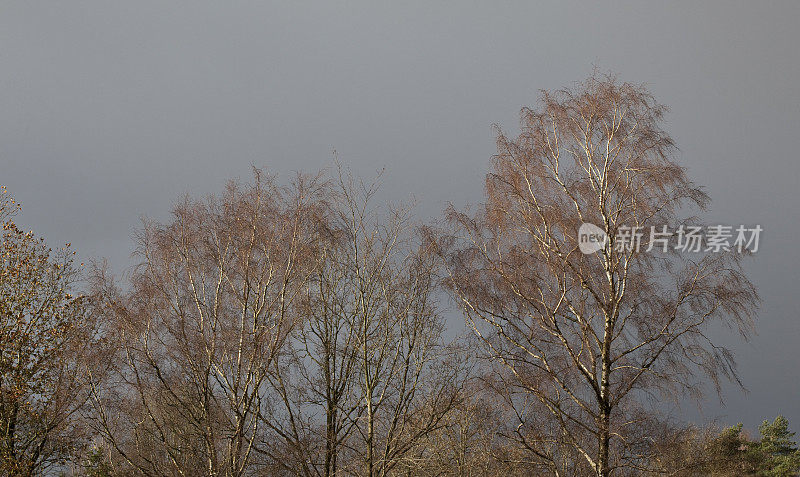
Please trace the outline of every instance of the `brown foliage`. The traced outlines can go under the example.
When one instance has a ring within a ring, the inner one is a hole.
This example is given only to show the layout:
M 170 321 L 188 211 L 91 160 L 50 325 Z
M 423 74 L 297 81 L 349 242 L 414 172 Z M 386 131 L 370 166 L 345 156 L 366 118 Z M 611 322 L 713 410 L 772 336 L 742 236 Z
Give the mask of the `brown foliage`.
M 95 336 L 86 296 L 73 296 L 77 270 L 72 263 L 73 253 L 68 246 L 56 251 L 50 250 L 43 240 L 19 229 L 12 220 L 19 207 L 3 188 L 0 200 L 0 218 L 2 222 L 2 244 L 0 248 L 0 472 L 4 475 L 39 475 L 59 466 L 76 455 L 88 436 L 80 424 L 78 413 L 88 396 L 88 367 Z

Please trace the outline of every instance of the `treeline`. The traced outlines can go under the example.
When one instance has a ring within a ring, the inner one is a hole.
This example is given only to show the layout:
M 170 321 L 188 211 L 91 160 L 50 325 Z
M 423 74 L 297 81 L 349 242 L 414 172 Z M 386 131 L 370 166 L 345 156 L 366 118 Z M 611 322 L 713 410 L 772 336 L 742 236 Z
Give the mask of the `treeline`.
M 286 184 L 257 169 L 249 182 L 231 182 L 222 194 L 179 202 L 167 223 L 145 222 L 137 234 L 136 265 L 122 281 L 110 276 L 104 264 L 76 267 L 69 246 L 55 252 L 13 223 L 18 206 L 3 189 L 0 214 L 4 226 L 0 295 L 0 469 L 4 475 L 290 476 L 589 475 L 796 475 L 800 456 L 784 418 L 762 425 L 759 438 L 749 438 L 739 426 L 723 430 L 672 425 L 658 410 L 661 399 L 679 400 L 701 389 L 700 383 L 737 379 L 732 353 L 711 341 L 708 327 L 719 322 L 748 335 L 758 295 L 739 265 L 742 256 L 733 250 L 692 255 L 619 247 L 623 227 L 695 224 L 679 214 L 686 207 L 704 207 L 709 200 L 671 157 L 674 144 L 660 126 L 664 110 L 643 87 L 595 76 L 569 90 L 543 93 L 537 109 L 522 109 L 520 134 L 514 138 L 499 132 L 484 203 L 474 211 L 450 209 L 438 224 L 416 224 L 408 207 L 376 203 L 377 185 L 361 181 L 340 168 L 337 174 L 298 175 Z M 595 253 L 580 253 L 577 232 L 583 222 L 598 225 L 608 239 Z M 445 312 L 459 309 L 467 328 L 445 326 Z

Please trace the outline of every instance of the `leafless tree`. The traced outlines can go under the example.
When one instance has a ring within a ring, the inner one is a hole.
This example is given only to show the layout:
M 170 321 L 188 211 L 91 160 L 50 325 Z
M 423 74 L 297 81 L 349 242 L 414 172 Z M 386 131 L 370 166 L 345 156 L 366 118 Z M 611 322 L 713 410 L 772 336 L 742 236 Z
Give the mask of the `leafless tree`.
M 430 234 L 449 271 L 448 288 L 463 308 L 468 323 L 484 343 L 487 354 L 497 368 L 501 393 L 517 413 L 514 436 L 532 459 L 556 475 L 611 475 L 643 465 L 636 430 L 642 408 L 648 397 L 673 397 L 703 389 L 703 377 L 719 389 L 720 379 L 737 379 L 732 354 L 712 341 L 707 329 L 714 323 L 722 323 L 747 335 L 758 295 L 740 268 L 737 251 L 677 254 L 673 237 L 665 253 L 644 240 L 641 247 L 625 247 L 625 226 L 674 230 L 691 219 L 686 212 L 707 206 L 708 197 L 673 159 L 674 142 L 661 127 L 664 109 L 645 88 L 596 75 L 574 88 L 542 93 L 538 107 L 522 109 L 520 135 L 512 138 L 499 131 L 492 172 L 486 178 L 486 204 L 476 213 L 448 210 L 450 233 Z M 596 224 L 608 238 L 596 253 L 580 253 L 578 231 L 582 223 Z
M 270 456 L 271 460 L 279 462 L 286 472 L 301 475 L 337 475 L 345 445 L 354 428 L 355 419 L 362 409 L 356 387 L 357 366 L 355 353 L 356 329 L 351 326 L 351 294 L 348 263 L 341 253 L 341 231 L 329 227 L 328 240 L 321 249 L 300 301 L 299 311 L 303 320 L 274 366 L 267 380 L 278 398 L 262 418 L 278 439 L 268 439 L 258 450 Z
M 424 476 L 456 476 L 461 477 L 507 475 L 525 475 L 514 471 L 514 466 L 505 462 L 503 444 L 499 438 L 498 430 L 503 426 L 503 415 L 493 393 L 488 393 L 480 381 L 474 375 L 472 381 L 460 389 L 461 398 L 455 410 L 447 415 L 442 425 L 434 432 L 429 433 L 414 449 L 416 465 L 410 469 L 409 475 Z M 464 349 L 460 351 L 466 355 L 474 354 Z
M 325 185 L 318 178 L 300 176 L 290 187 L 280 187 L 256 169 L 254 181 L 246 186 L 231 182 L 223 196 L 200 201 L 187 199 L 175 208 L 171 224 L 146 223 L 141 233 L 139 252 L 141 262 L 132 275 L 130 290 L 123 293 L 106 290 L 106 312 L 114 324 L 113 331 L 119 339 L 118 365 L 113 379 L 96 385 L 94 396 L 99 430 L 114 450 L 116 467 L 147 475 L 252 475 L 261 463 L 253 449 L 265 438 L 262 415 L 268 408 L 268 373 L 298 321 L 294 307 L 312 271 L 319 243 L 324 239 L 318 223 L 324 223 Z
M 281 419 L 269 424 L 284 440 L 283 450 L 293 455 L 286 461 L 288 469 L 304 475 L 387 475 L 399 465 L 408 465 L 412 449 L 421 439 L 441 425 L 446 415 L 453 410 L 459 399 L 458 384 L 463 377 L 463 370 L 442 339 L 442 322 L 434 306 L 435 268 L 432 254 L 413 245 L 407 209 L 390 210 L 383 214 L 373 208 L 374 185 L 364 185 L 340 170 L 328 248 L 319 256 L 317 267 L 308 282 L 303 307 L 303 326 L 299 328 L 286 362 L 276 364 L 275 373 L 269 378 L 282 402 Z

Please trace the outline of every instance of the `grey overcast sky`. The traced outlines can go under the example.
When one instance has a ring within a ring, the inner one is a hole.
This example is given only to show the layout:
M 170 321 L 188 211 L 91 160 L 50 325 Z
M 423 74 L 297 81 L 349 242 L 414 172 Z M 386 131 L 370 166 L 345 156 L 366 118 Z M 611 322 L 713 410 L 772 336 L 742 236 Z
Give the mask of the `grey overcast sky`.
M 715 222 L 764 226 L 761 249 L 748 266 L 763 298 L 756 338 L 745 344 L 722 332 L 722 339 L 736 350 L 747 395 L 728 385 L 723 406 L 712 395 L 700 411 L 690 406 L 674 412 L 692 420 L 742 421 L 749 427 L 780 412 L 800 431 L 800 316 L 798 302 L 800 275 L 800 159 L 796 146 L 800 130 L 800 2 L 539 3 L 529 2 L 249 2 L 79 1 L 0 1 L 0 180 L 25 207 L 19 221 L 55 245 L 71 241 L 82 258 L 108 257 L 118 272 L 131 265 L 132 233 L 142 215 L 165 220 L 174 201 L 184 194 L 219 192 L 228 178 L 248 178 L 251 163 L 285 176 L 295 169 L 310 171 L 330 166 L 334 148 L 343 162 L 367 177 L 385 165 L 384 193 L 395 200 L 416 196 L 420 215 L 433 217 L 450 201 L 459 205 L 481 201 L 482 183 L 494 145 L 491 124 L 515 131 L 520 106 L 534 104 L 538 90 L 564 87 L 591 74 L 593 66 L 618 73 L 621 80 L 645 83 L 670 110 L 667 127 L 680 146 L 679 159 L 714 199 L 706 219 Z

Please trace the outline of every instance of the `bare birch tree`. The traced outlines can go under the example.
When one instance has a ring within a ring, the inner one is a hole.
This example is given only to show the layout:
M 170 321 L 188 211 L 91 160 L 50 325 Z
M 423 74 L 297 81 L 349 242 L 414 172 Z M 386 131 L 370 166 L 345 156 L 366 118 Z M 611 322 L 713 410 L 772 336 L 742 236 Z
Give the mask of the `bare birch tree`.
M 379 212 L 373 204 L 375 185 L 363 185 L 341 171 L 330 232 L 331 240 L 307 286 L 302 327 L 298 331 L 291 358 L 270 378 L 283 401 L 283 420 L 274 424 L 276 432 L 285 439 L 287 451 L 297 452 L 287 462 L 287 469 L 305 475 L 388 475 L 396 468 L 413 466 L 411 451 L 423 438 L 439 427 L 458 402 L 463 369 L 449 356 L 450 350 L 442 338 L 442 323 L 434 305 L 435 269 L 432 255 L 414 245 L 407 209 Z
M 325 209 L 325 186 L 315 178 L 300 177 L 289 187 L 280 187 L 256 169 L 254 183 L 243 186 L 232 182 L 223 196 L 200 201 L 187 199 L 175 208 L 173 221 L 165 225 L 148 222 L 142 231 L 139 252 L 142 261 L 131 278 L 131 291 L 121 294 L 107 293 L 107 310 L 112 314 L 119 341 L 118 367 L 115 380 L 96 387 L 94 398 L 100 431 L 114 449 L 118 467 L 128 467 L 145 475 L 251 475 L 261 462 L 254 450 L 264 438 L 262 415 L 268 407 L 266 376 L 297 322 L 293 308 L 311 270 L 319 239 L 318 224 Z
M 364 410 L 357 426 L 358 438 L 355 445 L 364 463 L 359 475 L 387 476 L 400 465 L 414 465 L 405 460 L 418 441 L 442 425 L 444 419 L 459 401 L 463 380 L 457 362 L 447 359 L 449 350 L 441 340 L 442 324 L 434 303 L 435 266 L 428 249 L 403 242 L 408 239 L 408 211 L 395 210 L 390 219 L 384 222 L 370 212 L 371 199 L 376 189 L 369 187 L 356 187 L 351 180 L 342 184 L 344 203 L 342 218 L 349 241 L 347 245 L 354 278 L 353 300 L 356 306 L 353 326 L 358 330 L 356 344 L 359 367 L 359 388 Z
M 513 435 L 534 462 L 555 475 L 610 475 L 637 468 L 645 461 L 637 449 L 637 414 L 647 397 L 674 397 L 703 388 L 703 378 L 719 389 L 720 379 L 737 379 L 732 353 L 714 342 L 707 330 L 717 322 L 746 334 L 758 295 L 739 266 L 740 255 L 733 251 L 676 254 L 674 236 L 666 253 L 642 240 L 642 248 L 624 247 L 626 226 L 675 230 L 688 219 L 685 212 L 705 207 L 709 199 L 673 159 L 674 142 L 661 127 L 664 109 L 643 87 L 595 76 L 572 89 L 542 93 L 538 107 L 522 109 L 520 135 L 512 138 L 499 131 L 492 172 L 486 178 L 486 205 L 474 215 L 449 209 L 449 225 L 455 233 L 442 233 L 435 239 L 449 272 L 448 288 L 462 306 L 468 323 L 482 340 L 498 372 L 499 387 L 518 416 Z M 608 239 L 597 252 L 585 254 L 579 250 L 578 230 L 583 222 L 597 225 Z

